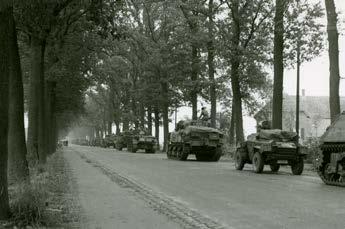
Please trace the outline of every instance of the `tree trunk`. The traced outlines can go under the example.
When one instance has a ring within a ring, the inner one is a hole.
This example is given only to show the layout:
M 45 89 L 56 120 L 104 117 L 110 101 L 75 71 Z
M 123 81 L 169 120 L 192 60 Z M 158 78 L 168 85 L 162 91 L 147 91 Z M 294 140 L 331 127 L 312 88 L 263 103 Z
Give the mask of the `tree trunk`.
M 55 109 L 54 111 L 55 103 L 55 92 L 56 82 L 52 81 L 46 81 L 45 94 L 45 117 L 46 115 L 45 121 L 45 125 L 47 150 L 47 154 L 51 154 L 55 152 L 54 145 L 55 137 L 54 137 L 56 130 L 55 131 L 56 125 L 54 124 L 55 120 Z
M 53 82 L 52 87 L 51 104 L 51 126 L 50 135 L 51 141 L 50 139 L 51 149 L 51 153 L 52 153 L 56 152 L 58 139 L 57 119 L 56 114 L 56 108 L 55 110 L 56 104 L 56 82 Z
M 242 101 L 240 87 L 238 74 L 239 64 L 235 62 L 231 64 L 231 69 L 232 67 L 231 73 L 232 77 L 231 78 L 231 82 L 233 93 L 233 104 L 235 111 L 234 115 L 234 119 L 236 134 L 236 143 L 239 143 L 244 141 L 243 127 L 242 108 Z
M 236 134 L 236 143 L 243 142 L 244 140 L 243 128 L 242 109 L 242 100 L 240 84 L 239 78 L 240 56 L 240 37 L 241 29 L 240 31 L 239 4 L 239 0 L 234 1 L 232 13 L 233 19 L 233 26 L 232 31 L 233 29 L 232 42 L 232 46 L 234 54 L 231 58 L 231 83 L 233 95 L 233 99 L 234 117 L 235 126 Z
M 10 29 L 11 20 L 13 20 L 12 10 L 12 6 L 11 1 L 2 1 L 0 4 L 0 67 L 0 220 L 8 219 L 10 211 L 9 207 L 8 188 L 7 172 L 8 152 L 8 146 L 7 142 L 8 132 L 8 108 L 9 103 L 8 99 L 9 89 L 9 76 L 10 72 L 9 67 L 9 49 L 8 49 Z
M 140 123 L 139 125 L 141 129 L 145 129 L 145 112 L 146 114 L 144 104 L 141 102 L 139 105 L 139 115 Z
M 233 103 L 232 105 L 231 118 L 230 122 L 229 133 L 229 142 L 230 144 L 234 144 L 235 142 L 235 107 Z
M 29 90 L 29 102 L 28 125 L 28 133 L 27 140 L 28 152 L 30 161 L 37 161 L 39 157 L 38 152 L 38 91 L 37 80 L 35 79 L 39 71 L 38 67 L 35 63 L 37 58 L 40 59 L 40 51 L 35 47 L 31 41 L 31 70 Z
M 214 25 L 214 21 L 213 16 L 214 18 L 213 5 L 213 0 L 209 0 L 209 10 L 208 15 L 209 19 L 208 30 L 209 40 L 207 44 L 208 56 L 208 60 L 207 58 L 208 64 L 208 72 L 210 83 L 211 83 L 210 88 L 210 92 L 211 112 L 211 117 L 210 115 L 211 121 L 211 127 L 215 128 L 216 126 L 216 114 L 217 110 L 216 106 L 217 101 L 216 94 L 216 84 L 214 74 L 215 74 L 214 61 L 214 50 L 215 52 L 214 43 L 214 34 L 213 29 Z
M 329 64 L 330 62 L 329 69 L 330 73 L 329 84 L 330 89 L 329 90 L 329 98 L 330 110 L 331 122 L 334 122 L 337 116 L 340 112 L 339 84 L 340 79 L 339 66 L 339 55 L 338 36 L 339 36 L 337 28 L 337 15 L 334 0 L 325 0 L 326 9 L 327 15 L 327 28 L 329 48 Z
M 129 100 L 130 95 L 127 90 L 125 93 L 125 97 L 123 103 L 124 110 L 123 110 L 122 121 L 123 122 L 122 131 L 128 131 L 129 129 L 129 118 L 130 114 L 129 109 L 129 105 L 130 101 Z
M 283 79 L 284 69 L 283 60 L 284 38 L 284 25 L 283 21 L 284 17 L 285 5 L 286 5 L 285 0 L 276 0 L 276 6 L 274 22 L 274 79 L 273 98 L 272 123 L 272 127 L 276 129 L 282 129 L 282 123 L 283 101 Z
M 152 135 L 152 107 L 150 106 L 148 106 L 147 113 L 147 120 L 148 124 L 147 122 L 148 134 L 151 135 Z
M 197 112 L 197 108 L 198 90 L 197 84 L 198 76 L 198 50 L 196 44 L 192 44 L 192 67 L 191 80 L 193 83 L 193 87 L 191 91 L 191 95 L 192 113 L 192 119 L 195 120 L 198 118 Z
M 160 123 L 159 110 L 157 106 L 154 109 L 154 117 L 155 133 L 155 137 L 157 142 L 158 148 L 159 146 L 159 136 L 160 130 L 159 132 Z
M 29 174 L 28 163 L 26 157 L 27 151 L 25 139 L 24 114 L 24 98 L 22 76 L 20 58 L 18 49 L 16 29 L 14 20 L 11 20 L 12 24 L 11 27 L 12 31 L 8 34 L 11 35 L 9 47 L 10 47 L 10 66 L 9 93 L 9 100 L 8 145 L 8 166 L 9 178 L 10 182 L 19 183 L 17 182 L 27 181 L 29 178 Z
M 140 129 L 139 128 L 139 122 L 138 117 L 139 119 L 138 114 L 137 105 L 135 100 L 133 96 L 132 99 L 132 103 L 131 101 L 132 111 L 132 117 L 135 119 L 131 121 L 135 124 L 134 125 L 136 130 Z
M 97 127 L 95 127 L 96 138 L 99 139 L 100 139 L 100 129 L 97 125 Z
M 169 110 L 168 93 L 168 85 L 166 82 L 162 82 L 161 84 L 162 92 L 162 98 L 164 98 L 163 104 L 162 105 L 163 123 L 164 140 L 163 151 L 166 151 L 168 146 L 169 138 L 169 114 L 168 108 Z
M 109 121 L 107 125 L 107 129 L 109 130 L 107 130 L 108 134 L 112 134 L 112 121 Z
M 117 120 L 113 121 L 115 122 L 116 130 L 116 134 L 119 134 L 121 132 L 120 127 L 120 122 Z
M 45 124 L 45 94 L 44 60 L 45 50 L 45 44 L 46 44 L 45 40 L 40 40 L 32 36 L 32 48 L 34 53 L 34 57 L 38 59 L 32 60 L 34 66 L 32 66 L 35 70 L 35 74 L 34 76 L 36 81 L 37 89 L 36 87 L 37 92 L 38 110 L 38 146 L 39 164 L 46 164 L 47 150 L 47 139 L 46 141 L 47 136 Z

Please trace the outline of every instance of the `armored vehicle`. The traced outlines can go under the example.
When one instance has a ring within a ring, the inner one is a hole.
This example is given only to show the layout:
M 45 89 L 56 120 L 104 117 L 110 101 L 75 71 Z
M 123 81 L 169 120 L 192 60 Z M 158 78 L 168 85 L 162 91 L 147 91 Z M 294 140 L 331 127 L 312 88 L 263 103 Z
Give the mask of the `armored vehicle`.
M 326 131 L 322 136 L 320 140 L 320 149 L 316 158 L 316 165 L 318 174 L 324 182 L 325 184 L 345 187 L 345 112 L 341 113 L 337 119 L 328 127 Z
M 132 134 L 133 136 L 132 132 L 128 131 L 123 131 L 125 132 L 120 133 L 115 136 L 115 148 L 121 151 L 124 148 L 128 148 L 128 144 L 131 140 L 132 138 Z
M 195 154 L 197 161 L 218 161 L 222 155 L 223 136 L 222 132 L 214 128 L 208 127 L 208 123 L 204 121 L 196 120 L 191 121 L 180 121 L 177 125 L 175 132 L 170 133 L 169 145 L 168 146 L 167 155 L 168 159 L 187 160 L 189 154 Z
M 267 123 L 265 128 L 259 128 L 258 133 L 254 134 L 248 136 L 248 140 L 244 142 L 238 147 L 234 156 L 235 162 L 235 168 L 241 171 L 246 163 L 252 164 L 254 172 L 259 173 L 263 171 L 265 165 L 270 165 L 271 172 L 277 172 L 281 165 L 291 165 L 291 170 L 294 175 L 298 175 L 302 174 L 304 167 L 304 159 L 306 154 L 302 147 L 299 146 L 297 133 L 293 132 L 284 131 L 277 129 L 269 129 Z
M 106 148 L 113 146 L 111 147 L 115 148 L 115 135 L 113 134 L 109 134 L 108 136 L 107 134 L 103 140 L 103 147 L 107 147 Z
M 155 137 L 145 134 L 145 132 L 144 131 L 140 131 L 139 134 L 133 134 L 130 138 L 128 144 L 128 148 L 127 146 L 128 151 L 135 153 L 137 150 L 144 149 L 146 153 L 155 153 L 155 149 L 156 141 Z
M 102 145 L 103 139 L 99 138 L 101 137 L 95 137 L 97 138 L 93 138 L 90 142 L 90 146 L 97 147 L 101 147 Z

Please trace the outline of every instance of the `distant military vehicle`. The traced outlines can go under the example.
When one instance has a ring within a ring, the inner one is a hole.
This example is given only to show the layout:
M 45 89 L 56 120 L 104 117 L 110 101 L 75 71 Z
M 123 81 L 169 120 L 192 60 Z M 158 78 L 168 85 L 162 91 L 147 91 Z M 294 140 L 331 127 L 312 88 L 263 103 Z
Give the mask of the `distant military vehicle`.
M 103 147 L 107 147 L 106 148 L 113 146 L 111 147 L 115 148 L 115 142 L 116 138 L 114 134 L 109 134 L 108 136 L 107 134 L 103 140 Z
M 197 120 L 191 121 L 180 121 L 177 125 L 175 132 L 170 133 L 169 146 L 168 144 L 167 156 L 169 159 L 186 160 L 190 154 L 195 154 L 197 161 L 218 161 L 222 155 L 223 136 L 222 132 L 214 128 L 209 127 L 207 122 Z
M 90 142 L 90 146 L 97 147 L 101 147 L 103 143 L 103 139 L 99 138 L 101 137 L 95 137 L 97 138 L 93 138 Z
M 258 133 L 248 136 L 248 140 L 242 143 L 238 148 L 234 156 L 235 162 L 235 166 L 237 170 L 242 170 L 246 162 L 247 163 L 252 164 L 254 172 L 259 173 L 263 171 L 265 165 L 270 165 L 271 171 L 275 172 L 279 171 L 280 165 L 290 165 L 293 174 L 298 175 L 302 174 L 304 167 L 304 158 L 307 156 L 303 148 L 299 146 L 297 133 L 293 132 L 284 131 L 277 129 L 269 129 L 269 122 L 264 122 L 258 131 Z
M 338 117 L 327 129 L 320 139 L 320 150 L 316 159 L 316 163 L 318 174 L 324 182 L 325 184 L 345 187 L 345 111 L 338 116 Z
M 131 135 L 128 143 L 127 146 L 128 151 L 133 152 L 135 153 L 137 150 L 144 149 L 146 153 L 155 153 L 155 149 L 156 141 L 155 137 L 145 134 L 145 132 L 144 131 L 140 131 L 139 134 L 135 134 Z
M 115 148 L 121 151 L 124 148 L 128 148 L 128 144 L 131 140 L 131 135 L 132 137 L 133 133 L 129 131 L 123 131 L 125 132 L 120 133 L 115 136 Z

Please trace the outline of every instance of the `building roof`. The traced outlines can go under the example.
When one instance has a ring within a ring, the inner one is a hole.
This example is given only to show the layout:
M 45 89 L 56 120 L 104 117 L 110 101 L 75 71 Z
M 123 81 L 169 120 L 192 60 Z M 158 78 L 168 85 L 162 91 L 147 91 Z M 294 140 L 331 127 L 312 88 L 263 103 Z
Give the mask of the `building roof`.
M 308 116 L 312 118 L 318 117 L 322 119 L 330 119 L 329 96 L 300 96 L 300 112 L 304 112 Z M 283 104 L 283 112 L 295 112 L 296 108 L 296 96 L 292 95 L 284 95 Z M 272 110 L 271 106 L 272 102 L 269 102 L 258 112 L 254 115 L 254 119 L 260 118 L 264 113 Z M 341 110 L 345 109 L 345 97 L 340 97 Z

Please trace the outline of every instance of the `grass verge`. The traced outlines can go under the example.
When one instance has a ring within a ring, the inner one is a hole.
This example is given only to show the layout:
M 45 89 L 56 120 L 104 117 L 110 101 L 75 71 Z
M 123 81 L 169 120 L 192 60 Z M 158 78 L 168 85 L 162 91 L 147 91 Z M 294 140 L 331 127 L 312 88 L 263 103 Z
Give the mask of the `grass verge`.
M 68 164 L 63 157 L 63 152 L 59 151 L 49 157 L 46 166 L 36 166 L 30 169 L 30 182 L 9 186 L 10 202 L 12 216 L 10 220 L 6 222 L 0 222 L 0 228 L 42 228 L 46 227 L 63 228 L 79 228 L 80 216 L 80 209 L 79 202 L 77 198 L 77 187 Z

